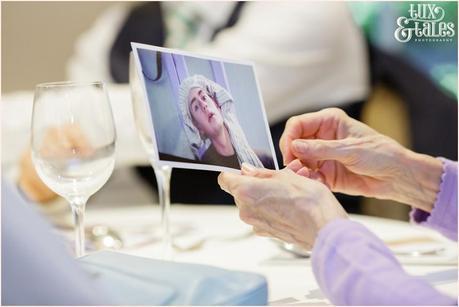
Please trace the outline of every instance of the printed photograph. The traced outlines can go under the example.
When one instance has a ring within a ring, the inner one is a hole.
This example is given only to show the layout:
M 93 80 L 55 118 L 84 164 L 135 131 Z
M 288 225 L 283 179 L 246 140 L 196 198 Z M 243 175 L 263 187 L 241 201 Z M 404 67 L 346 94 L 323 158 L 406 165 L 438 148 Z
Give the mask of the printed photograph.
M 144 90 L 144 101 L 148 105 L 147 109 L 150 114 L 154 153 L 158 161 L 173 167 L 221 171 L 230 169 L 239 170 L 242 163 L 248 163 L 254 166 L 272 169 L 278 169 L 273 145 L 253 65 L 245 62 L 212 58 L 143 44 L 132 43 L 133 52 L 138 75 Z

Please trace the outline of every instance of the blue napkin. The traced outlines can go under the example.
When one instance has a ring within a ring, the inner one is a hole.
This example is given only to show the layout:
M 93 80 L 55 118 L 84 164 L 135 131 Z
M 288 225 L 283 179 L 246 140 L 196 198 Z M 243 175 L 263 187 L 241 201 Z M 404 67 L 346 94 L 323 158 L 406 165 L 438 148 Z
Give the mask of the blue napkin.
M 267 282 L 263 276 L 253 273 L 232 271 L 205 265 L 173 262 L 156 260 L 107 251 L 103 251 L 80 258 L 79 261 L 83 267 L 87 271 L 105 287 L 107 292 L 115 304 L 142 305 L 267 305 Z

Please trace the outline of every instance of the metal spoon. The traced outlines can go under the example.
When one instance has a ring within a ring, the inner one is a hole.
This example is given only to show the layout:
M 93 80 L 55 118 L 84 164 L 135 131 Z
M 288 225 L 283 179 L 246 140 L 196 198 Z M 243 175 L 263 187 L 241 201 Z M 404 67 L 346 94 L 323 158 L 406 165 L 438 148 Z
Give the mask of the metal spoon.
M 394 251 L 394 254 L 400 256 L 418 257 L 423 256 L 430 256 L 437 255 L 444 251 L 446 249 L 443 247 L 436 247 L 431 249 L 423 250 L 401 251 Z
M 446 249 L 443 247 L 436 247 L 428 249 L 423 250 L 401 251 L 393 251 L 395 255 L 399 256 L 414 257 L 429 256 L 433 256 L 438 255 Z M 297 245 L 283 242 L 277 242 L 282 249 L 291 253 L 299 257 L 304 257 L 306 258 L 311 256 L 311 251 L 303 249 Z
M 198 250 L 204 247 L 205 243 L 212 241 L 229 242 L 233 242 L 246 239 L 250 237 L 254 234 L 252 230 L 238 234 L 232 235 L 219 235 L 198 237 L 193 240 L 192 238 L 176 238 L 176 240 L 172 242 L 172 246 L 176 251 L 181 252 L 189 252 Z
M 96 225 L 86 230 L 87 232 L 88 238 L 92 243 L 97 250 L 102 249 L 119 249 L 123 247 L 124 243 L 120 235 L 113 229 L 107 226 L 103 225 Z
M 311 256 L 311 252 L 310 250 L 306 250 L 294 244 L 283 242 L 279 242 L 278 244 L 280 247 L 282 249 L 293 254 L 298 257 L 303 258 L 308 258 Z

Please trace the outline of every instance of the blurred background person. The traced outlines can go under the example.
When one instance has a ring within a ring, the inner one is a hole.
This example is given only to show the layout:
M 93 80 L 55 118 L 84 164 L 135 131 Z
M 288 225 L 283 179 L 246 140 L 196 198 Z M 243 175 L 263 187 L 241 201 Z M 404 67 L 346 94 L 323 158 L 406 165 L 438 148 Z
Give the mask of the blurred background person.
M 264 100 L 277 154 L 281 158 L 277 143 L 289 115 L 317 110 L 327 106 L 339 106 L 353 117 L 371 122 L 379 129 L 420 152 L 457 159 L 457 103 L 453 88 L 432 81 L 425 70 L 420 70 L 400 56 L 394 56 L 394 50 L 386 48 L 389 35 L 393 37 L 393 28 L 387 24 L 394 21 L 398 14 L 406 14 L 406 6 L 393 10 L 399 4 L 350 4 L 342 2 L 293 2 L 262 3 L 224 2 L 213 3 L 201 2 L 148 2 L 144 3 L 116 3 L 101 15 L 89 31 L 83 34 L 76 44 L 75 52 L 70 61 L 68 77 L 75 80 L 99 79 L 109 82 L 124 83 L 128 81 L 128 58 L 131 41 L 182 49 L 223 57 L 246 59 L 254 62 Z M 147 164 L 147 160 L 138 142 L 133 122 L 128 85 L 111 87 L 111 96 L 118 128 L 120 149 L 117 159 L 118 165 L 130 165 Z M 232 199 L 219 191 L 216 181 L 216 172 L 177 170 L 172 175 L 172 201 L 198 203 L 231 203 Z M 363 212 L 355 199 L 340 198 L 341 203 L 351 212 Z M 139 168 L 140 174 L 155 186 L 152 167 Z M 455 143 L 441 141 L 450 132 L 456 133 Z M 195 186 L 179 184 L 191 175 L 195 178 Z M 445 47 L 448 51 L 458 47 L 455 41 Z M 374 37 L 383 37 L 387 40 L 377 41 Z M 29 119 L 20 114 L 26 125 Z M 19 154 L 17 150 L 13 155 L 16 160 Z M 433 54 L 435 50 L 431 49 L 425 54 Z M 401 120 L 389 122 L 395 117 Z M 386 19 L 376 18 L 382 14 Z

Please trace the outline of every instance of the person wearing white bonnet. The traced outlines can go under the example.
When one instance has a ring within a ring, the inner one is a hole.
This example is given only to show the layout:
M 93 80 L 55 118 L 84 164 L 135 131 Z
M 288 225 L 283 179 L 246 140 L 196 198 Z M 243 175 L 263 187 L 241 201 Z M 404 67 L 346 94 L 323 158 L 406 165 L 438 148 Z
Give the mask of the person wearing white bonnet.
M 181 82 L 179 89 L 179 106 L 181 110 L 185 132 L 191 146 L 192 151 L 198 160 L 204 163 L 239 168 L 242 163 L 245 162 L 257 167 L 264 167 L 259 158 L 250 147 L 237 119 L 234 107 L 234 100 L 230 94 L 223 87 L 201 75 L 192 75 Z

